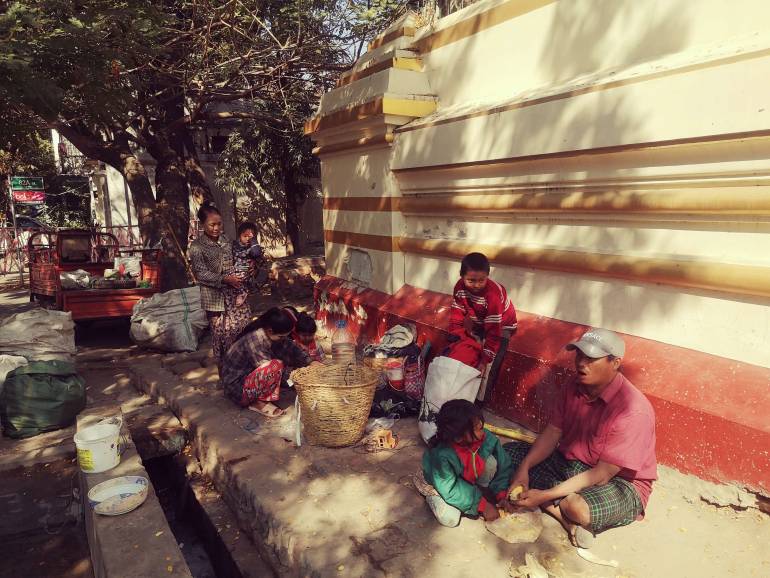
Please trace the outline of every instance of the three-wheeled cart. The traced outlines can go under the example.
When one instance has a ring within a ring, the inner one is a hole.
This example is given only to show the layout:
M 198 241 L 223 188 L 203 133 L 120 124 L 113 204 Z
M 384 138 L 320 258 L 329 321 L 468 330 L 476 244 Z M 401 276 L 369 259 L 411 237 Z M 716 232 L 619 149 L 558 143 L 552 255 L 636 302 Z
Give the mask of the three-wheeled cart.
M 39 302 L 42 306 L 72 313 L 73 320 L 77 321 L 131 316 L 134 304 L 141 299 L 159 292 L 161 269 L 160 251 L 156 249 L 121 249 L 115 236 L 110 233 L 73 229 L 54 231 L 40 231 L 33 234 L 28 241 L 29 258 L 30 300 Z M 131 256 L 141 259 L 140 274 L 138 278 L 111 281 L 102 279 L 106 269 L 114 268 L 115 258 Z M 79 270 L 84 271 L 98 279 L 92 287 L 64 289 L 62 285 L 62 273 L 71 273 Z M 139 286 L 124 287 L 135 284 Z

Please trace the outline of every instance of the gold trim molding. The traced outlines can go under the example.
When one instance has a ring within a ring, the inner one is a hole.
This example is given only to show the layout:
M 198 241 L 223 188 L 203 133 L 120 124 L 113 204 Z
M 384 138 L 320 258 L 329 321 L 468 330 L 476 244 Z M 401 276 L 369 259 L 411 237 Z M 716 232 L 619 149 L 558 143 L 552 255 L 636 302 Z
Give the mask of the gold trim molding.
M 565 214 L 583 213 L 664 215 L 669 214 L 770 216 L 770 189 L 763 187 L 744 186 L 723 188 L 712 190 L 707 189 L 635 190 L 609 190 L 598 192 L 536 192 L 457 194 L 431 194 L 419 196 L 405 196 L 400 201 L 400 208 L 403 213 L 413 215 L 458 214 L 497 214 L 530 213 Z
M 357 233 L 328 229 L 324 231 L 325 242 L 327 242 L 386 252 L 398 252 L 398 238 L 388 236 Z
M 460 241 L 410 238 L 403 237 L 398 240 L 398 247 L 402 252 L 458 260 L 468 253 L 476 251 L 484 253 L 494 264 L 609 278 L 693 289 L 705 290 L 756 297 L 770 298 L 770 268 L 757 266 L 641 257 L 552 249 L 541 249 L 479 244 Z
M 433 99 L 399 98 L 386 96 L 377 98 L 368 102 L 334 111 L 328 114 L 314 117 L 305 123 L 305 134 L 311 134 L 322 130 L 334 128 L 350 123 L 379 115 L 390 115 L 416 118 L 428 115 L 435 111 L 438 103 Z

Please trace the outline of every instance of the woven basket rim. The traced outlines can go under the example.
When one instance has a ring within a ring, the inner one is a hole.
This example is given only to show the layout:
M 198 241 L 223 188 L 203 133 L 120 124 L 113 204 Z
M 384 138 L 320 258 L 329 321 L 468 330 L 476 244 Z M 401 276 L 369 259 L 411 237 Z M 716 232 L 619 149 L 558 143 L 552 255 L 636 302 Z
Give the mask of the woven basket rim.
M 334 371 L 334 368 L 339 368 L 336 373 L 338 378 L 341 371 L 341 366 L 333 366 L 324 365 L 322 366 L 306 367 L 297 369 L 291 374 L 291 378 L 297 387 L 327 388 L 330 389 L 353 389 L 361 387 L 368 387 L 373 383 L 378 382 L 380 378 L 380 372 L 368 367 L 361 365 L 357 365 L 353 366 L 358 374 L 358 379 L 354 379 L 354 383 L 330 383 L 324 379 L 323 372 L 329 372 Z

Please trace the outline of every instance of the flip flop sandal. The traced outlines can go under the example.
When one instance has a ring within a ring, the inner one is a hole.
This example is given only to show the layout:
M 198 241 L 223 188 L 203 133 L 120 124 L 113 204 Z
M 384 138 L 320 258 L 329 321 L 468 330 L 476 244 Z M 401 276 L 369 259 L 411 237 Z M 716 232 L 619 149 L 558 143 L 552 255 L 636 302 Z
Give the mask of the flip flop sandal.
M 425 497 L 432 496 L 437 496 L 438 494 L 437 490 L 430 484 L 425 480 L 423 472 L 419 471 L 411 476 L 411 480 L 415 488 L 421 495 Z
M 285 411 L 282 409 L 272 404 L 271 404 L 275 411 L 270 411 L 266 406 L 262 408 L 258 408 L 254 406 L 248 406 L 247 409 L 268 418 L 277 418 L 285 415 Z
M 620 567 L 619 566 L 619 562 L 613 559 L 611 560 L 605 560 L 597 556 L 587 549 L 578 547 L 576 549 L 577 554 L 583 559 L 589 562 L 594 564 L 616 568 Z

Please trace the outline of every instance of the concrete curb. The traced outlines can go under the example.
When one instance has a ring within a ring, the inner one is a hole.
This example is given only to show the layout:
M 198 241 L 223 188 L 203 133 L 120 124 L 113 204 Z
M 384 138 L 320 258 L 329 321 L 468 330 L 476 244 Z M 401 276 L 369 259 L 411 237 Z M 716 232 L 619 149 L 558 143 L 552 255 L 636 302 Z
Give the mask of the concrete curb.
M 95 578 L 155 578 L 162 576 L 192 578 L 192 575 L 166 519 L 151 482 L 147 499 L 138 509 L 124 515 L 112 517 L 97 515 L 88 503 L 88 491 L 101 482 L 120 476 L 128 475 L 149 477 L 133 445 L 122 454 L 120 464 L 109 471 L 97 474 L 80 473 L 80 484 L 87 534 Z
M 237 419 L 253 419 L 246 410 L 242 412 L 213 387 L 195 386 L 161 366 L 160 360 L 149 355 L 131 366 L 137 388 L 168 405 L 188 430 L 204 474 L 211 479 L 235 515 L 242 531 L 248 535 L 278 576 L 287 577 L 440 575 L 444 577 L 467 577 L 482 568 L 490 575 L 508 575 L 511 559 L 522 555 L 521 546 L 504 543 L 485 530 L 484 524 L 468 520 L 452 530 L 438 526 L 419 495 L 408 482 L 408 476 L 419 466 L 423 445 L 418 441 L 414 419 L 401 424 L 402 444 L 400 451 L 368 454 L 357 448 L 332 449 L 306 446 L 298 448 L 283 438 L 279 423 L 261 420 L 255 435 L 238 426 Z M 562 542 L 561 529 L 549 528 L 551 547 Z

